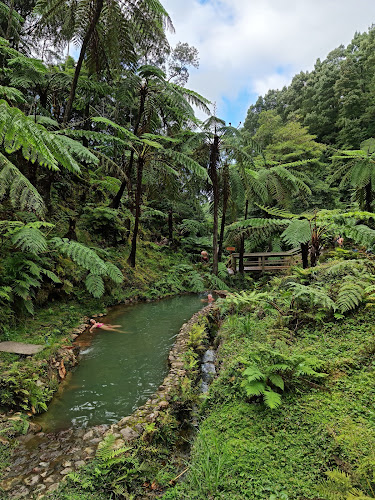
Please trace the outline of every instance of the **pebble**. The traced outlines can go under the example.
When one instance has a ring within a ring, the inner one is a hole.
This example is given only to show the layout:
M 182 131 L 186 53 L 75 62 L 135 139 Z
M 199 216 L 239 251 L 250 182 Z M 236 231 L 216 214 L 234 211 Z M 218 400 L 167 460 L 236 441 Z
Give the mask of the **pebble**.
M 35 476 L 28 477 L 24 479 L 25 484 L 29 486 L 34 486 L 40 481 L 40 477 L 39 475 L 35 475 Z
M 61 471 L 60 472 L 61 475 L 66 475 L 74 471 L 73 470 L 73 469 L 69 467 L 65 468 Z

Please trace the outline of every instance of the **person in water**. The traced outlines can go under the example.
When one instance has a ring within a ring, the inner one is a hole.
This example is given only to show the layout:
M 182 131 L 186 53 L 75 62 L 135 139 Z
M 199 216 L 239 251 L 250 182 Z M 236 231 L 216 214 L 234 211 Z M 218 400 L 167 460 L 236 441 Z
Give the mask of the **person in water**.
M 94 319 L 90 319 L 90 322 L 91 326 L 89 331 L 92 333 L 95 328 L 98 328 L 103 330 L 112 331 L 118 331 L 117 328 L 119 328 L 123 325 L 118 325 L 106 324 L 98 322 L 97 323 Z
M 212 294 L 208 294 L 207 297 L 207 299 L 202 299 L 202 302 L 206 302 L 210 303 L 214 302 L 215 299 L 213 298 Z

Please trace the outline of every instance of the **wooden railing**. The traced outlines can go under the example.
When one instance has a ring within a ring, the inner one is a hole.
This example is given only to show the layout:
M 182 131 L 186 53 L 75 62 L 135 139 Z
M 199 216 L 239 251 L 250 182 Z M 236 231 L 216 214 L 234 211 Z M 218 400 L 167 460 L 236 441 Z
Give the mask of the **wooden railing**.
M 256 271 L 260 272 L 277 270 L 288 269 L 291 265 L 296 263 L 296 257 L 300 252 L 299 248 L 284 252 L 270 252 L 248 253 L 244 253 L 244 271 L 247 272 Z M 231 256 L 231 267 L 236 273 L 239 269 L 239 253 L 233 253 Z

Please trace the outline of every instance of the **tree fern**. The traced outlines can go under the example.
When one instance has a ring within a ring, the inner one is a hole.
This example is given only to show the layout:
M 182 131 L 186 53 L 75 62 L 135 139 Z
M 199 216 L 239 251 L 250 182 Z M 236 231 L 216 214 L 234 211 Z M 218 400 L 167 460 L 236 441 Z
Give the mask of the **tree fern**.
M 303 302 L 308 303 L 312 307 L 320 307 L 328 311 L 336 311 L 336 306 L 335 302 L 331 299 L 325 290 L 320 288 L 315 288 L 312 286 L 308 286 L 297 283 L 289 283 L 287 286 L 292 292 L 294 298 Z
M 311 228 L 308 220 L 298 220 L 294 219 L 296 220 L 292 220 L 288 227 L 285 229 L 281 235 L 282 240 L 283 240 L 289 245 L 293 247 L 297 247 L 302 243 L 308 243 L 311 239 Z
M 347 278 L 340 286 L 338 294 L 336 298 L 336 305 L 342 314 L 343 313 L 356 308 L 363 300 L 365 293 L 365 289 L 363 285 L 358 280 Z
M 85 283 L 87 289 L 95 298 L 99 298 L 103 295 L 105 290 L 103 280 L 101 276 L 96 274 L 91 273 L 90 272 L 86 278 Z
M 40 231 L 39 227 L 43 226 L 46 227 L 53 227 L 53 224 L 47 223 L 30 223 L 23 226 L 12 231 L 12 235 L 11 239 L 13 244 L 17 247 L 24 251 L 30 252 L 36 254 L 36 255 L 46 251 L 47 249 L 47 241 L 44 234 Z
M 0 202 L 8 192 L 12 206 L 22 209 L 20 210 L 29 210 L 41 216 L 45 213 L 45 208 L 44 201 L 36 189 L 24 175 L 0 152 Z
M 108 272 L 104 261 L 99 257 L 95 251 L 75 241 L 68 240 L 67 238 L 60 238 L 56 237 L 49 240 L 50 246 L 69 257 L 80 266 L 95 274 L 102 275 L 107 275 Z

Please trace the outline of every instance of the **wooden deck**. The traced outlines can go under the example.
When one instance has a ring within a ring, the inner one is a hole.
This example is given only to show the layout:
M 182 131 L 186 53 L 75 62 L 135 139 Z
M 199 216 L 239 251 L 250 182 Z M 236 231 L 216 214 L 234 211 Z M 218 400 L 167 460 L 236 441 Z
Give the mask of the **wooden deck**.
M 279 270 L 287 269 L 288 268 L 299 260 L 298 255 L 301 251 L 298 249 L 294 249 L 286 252 L 268 252 L 244 253 L 244 272 L 261 272 Z M 231 267 L 235 272 L 239 272 L 239 253 L 233 253 L 231 256 Z

